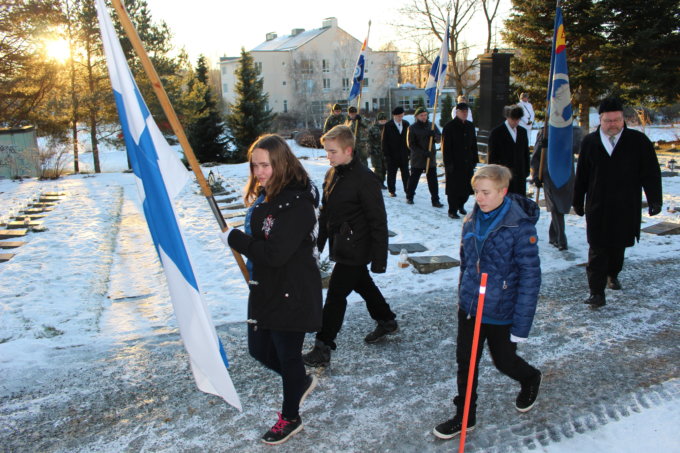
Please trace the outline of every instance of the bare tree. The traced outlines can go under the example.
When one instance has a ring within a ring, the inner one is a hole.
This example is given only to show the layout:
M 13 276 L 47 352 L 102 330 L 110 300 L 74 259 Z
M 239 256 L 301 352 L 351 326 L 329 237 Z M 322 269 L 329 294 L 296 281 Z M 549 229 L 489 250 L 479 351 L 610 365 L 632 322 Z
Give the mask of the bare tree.
M 487 53 L 491 52 L 492 30 L 492 24 L 495 18 L 500 2 L 500 0 L 480 0 L 484 14 L 487 24 L 487 41 L 485 51 Z
M 431 64 L 445 36 L 447 17 L 450 21 L 449 50 L 450 61 L 456 63 L 449 66 L 447 77 L 455 85 L 457 92 L 466 92 L 475 87 L 466 84 L 466 75 L 477 65 L 477 59 L 467 60 L 463 55 L 465 51 L 470 49 L 462 39 L 462 33 L 469 24 L 477 9 L 478 0 L 451 0 L 447 1 L 435 0 L 411 0 L 411 3 L 399 10 L 407 20 L 403 23 L 397 25 L 400 31 L 416 44 L 416 61 L 420 64 Z M 432 45 L 438 41 L 439 45 Z

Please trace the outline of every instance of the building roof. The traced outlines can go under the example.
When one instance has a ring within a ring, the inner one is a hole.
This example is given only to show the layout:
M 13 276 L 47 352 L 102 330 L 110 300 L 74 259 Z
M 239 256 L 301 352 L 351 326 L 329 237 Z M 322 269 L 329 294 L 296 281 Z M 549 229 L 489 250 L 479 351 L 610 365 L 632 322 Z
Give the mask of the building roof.
M 251 51 L 289 51 L 298 48 L 321 34 L 330 28 L 326 27 L 302 32 L 296 35 L 287 35 L 275 38 L 264 42 L 252 49 Z

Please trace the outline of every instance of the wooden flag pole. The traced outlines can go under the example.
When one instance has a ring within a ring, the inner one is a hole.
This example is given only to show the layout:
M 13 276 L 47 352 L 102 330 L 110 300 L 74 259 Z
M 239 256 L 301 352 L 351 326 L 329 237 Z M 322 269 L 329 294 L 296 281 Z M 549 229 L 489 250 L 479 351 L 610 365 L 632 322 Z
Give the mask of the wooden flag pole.
M 213 196 L 212 191 L 203 174 L 199 164 L 189 143 L 183 128 L 175 112 L 159 77 L 141 41 L 137 32 L 120 0 L 112 0 L 112 4 L 116 11 L 124 30 L 141 62 L 144 69 L 151 82 L 154 91 L 172 128 L 180 143 L 186 158 L 195 174 L 203 194 L 206 198 L 222 232 L 226 232 L 229 228 Z M 246 281 L 249 282 L 249 274 L 242 256 L 232 249 L 233 255 Z
M 435 95 L 435 99 L 433 111 L 433 117 L 431 130 L 435 132 L 436 125 L 435 123 L 437 108 L 439 93 L 439 89 L 437 84 Z M 429 153 L 433 146 L 434 135 L 429 138 L 428 153 L 428 157 L 426 163 L 425 173 L 427 176 L 428 170 L 429 172 L 430 160 Z M 435 163 L 436 161 L 436 149 L 435 151 Z
M 465 398 L 462 424 L 460 436 L 459 449 L 459 453 L 464 453 L 465 442 L 466 438 L 466 432 L 468 421 L 471 395 L 476 369 L 477 352 L 482 318 L 488 273 L 482 273 L 481 278 L 478 301 L 477 309 L 476 313 L 471 354 L 469 362 L 468 378 Z

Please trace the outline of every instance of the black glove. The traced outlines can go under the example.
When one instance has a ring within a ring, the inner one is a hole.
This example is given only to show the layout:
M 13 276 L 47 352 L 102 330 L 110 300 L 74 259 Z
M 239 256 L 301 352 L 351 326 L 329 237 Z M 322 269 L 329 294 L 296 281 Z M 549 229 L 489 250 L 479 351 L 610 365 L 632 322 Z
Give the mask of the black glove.
M 532 182 L 537 188 L 541 188 L 543 184 L 542 185 L 542 181 L 538 177 L 534 177 Z
M 384 262 L 375 262 L 375 261 L 371 263 L 371 272 L 378 274 L 387 272 L 386 271 L 386 263 Z
M 360 115 L 358 113 L 355 118 L 358 122 L 361 122 L 362 119 Z
M 583 206 L 578 206 L 574 205 L 573 208 L 575 213 L 579 216 L 584 216 L 585 213 L 584 210 Z
M 661 211 L 661 204 L 659 203 L 649 203 L 648 212 L 650 216 L 658 215 Z
M 436 131 L 434 130 L 429 130 L 428 133 L 428 137 L 435 137 L 436 135 Z

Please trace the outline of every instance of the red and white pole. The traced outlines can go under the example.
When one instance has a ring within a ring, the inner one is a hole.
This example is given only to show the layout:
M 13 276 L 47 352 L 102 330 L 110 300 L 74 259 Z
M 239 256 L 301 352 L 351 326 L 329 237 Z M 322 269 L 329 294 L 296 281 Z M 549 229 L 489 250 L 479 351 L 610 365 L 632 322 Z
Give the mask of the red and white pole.
M 477 353 L 484 303 L 488 274 L 482 272 L 481 277 L 477 309 L 474 328 L 473 339 L 469 365 L 468 378 L 464 406 L 462 425 L 460 437 L 459 449 L 459 453 L 464 453 L 464 449 L 466 437 L 466 431 L 468 422 L 470 402 L 476 367 Z

